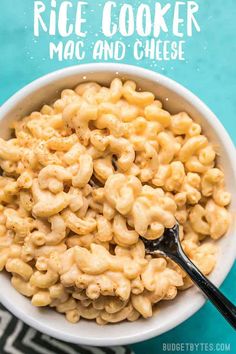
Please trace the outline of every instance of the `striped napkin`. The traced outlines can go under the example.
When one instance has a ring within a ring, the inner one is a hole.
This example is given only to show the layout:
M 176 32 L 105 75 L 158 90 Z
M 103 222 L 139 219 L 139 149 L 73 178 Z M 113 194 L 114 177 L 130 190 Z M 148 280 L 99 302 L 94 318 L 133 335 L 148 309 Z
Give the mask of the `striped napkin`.
M 63 342 L 43 334 L 28 326 L 19 320 L 10 313 L 0 304 L 0 354 L 72 354 L 135 354 L 127 347 L 99 347 L 99 348 L 84 346 L 80 346 Z

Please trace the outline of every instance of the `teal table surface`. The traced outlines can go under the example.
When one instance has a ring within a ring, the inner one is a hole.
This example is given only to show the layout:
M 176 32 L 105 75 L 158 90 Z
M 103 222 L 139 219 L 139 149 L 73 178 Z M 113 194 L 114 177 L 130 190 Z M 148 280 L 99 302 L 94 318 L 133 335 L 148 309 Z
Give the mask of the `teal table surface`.
M 207 0 L 203 1 L 199 0 L 200 11 L 197 16 L 201 29 L 201 33 L 194 33 L 193 38 L 186 38 L 185 61 L 156 61 L 150 60 L 136 61 L 128 51 L 123 62 L 136 65 L 142 66 L 161 73 L 179 82 L 188 88 L 201 98 L 216 114 L 227 130 L 234 142 L 236 141 L 236 43 L 235 35 L 236 31 L 236 0 Z M 87 19 L 87 28 L 88 32 L 85 43 L 87 54 L 86 58 L 79 62 L 75 60 L 67 61 L 49 60 L 48 47 L 49 37 L 43 33 L 38 39 L 33 36 L 33 0 L 0 0 L 0 104 L 26 84 L 47 73 L 66 66 L 94 62 L 91 48 L 97 38 L 105 39 L 100 32 L 101 22 L 101 12 L 105 1 L 97 1 L 87 0 L 88 5 L 86 11 L 90 13 Z M 131 346 L 138 353 L 164 353 L 163 343 L 230 343 L 231 349 L 217 352 L 236 353 L 236 338 L 235 333 L 214 308 L 208 302 L 198 313 L 181 325 L 165 334 L 151 340 Z M 227 296 L 236 303 L 236 266 L 234 266 L 221 288 Z M 121 0 L 116 2 L 118 7 L 125 3 L 130 3 L 135 7 L 139 5 L 141 1 L 125 1 Z M 118 34 L 115 38 L 131 44 L 137 37 L 123 39 Z M 171 35 L 166 34 L 160 39 L 171 39 Z M 153 6 L 154 1 L 142 1 L 142 2 Z M 46 0 L 45 3 L 49 4 L 51 2 Z M 164 4 L 168 1 L 160 1 Z

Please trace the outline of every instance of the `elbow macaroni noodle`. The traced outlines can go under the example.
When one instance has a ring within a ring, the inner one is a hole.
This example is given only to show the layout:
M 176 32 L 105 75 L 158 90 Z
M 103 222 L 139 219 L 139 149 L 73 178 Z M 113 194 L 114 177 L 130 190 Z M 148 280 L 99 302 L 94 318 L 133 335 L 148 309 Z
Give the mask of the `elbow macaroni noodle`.
M 40 112 L 34 112 L 14 125 L 15 138 L 6 141 L 0 138 L 0 165 L 2 172 L 0 179 L 0 269 L 12 273 L 12 285 L 22 294 L 30 298 L 34 306 L 49 306 L 64 314 L 69 322 L 76 323 L 82 318 L 96 320 L 98 324 L 115 323 L 125 320 L 134 321 L 141 317 L 152 317 L 154 305 L 160 301 L 174 299 L 178 292 L 192 285 L 191 281 L 181 269 L 169 259 L 146 257 L 144 245 L 139 236 L 149 239 L 160 237 L 166 228 L 173 227 L 177 219 L 180 224 L 180 236 L 183 248 L 188 255 L 206 275 L 214 268 L 216 260 L 216 248 L 211 242 L 201 242 L 205 239 L 219 239 L 227 232 L 230 222 L 230 216 L 226 208 L 230 202 L 230 194 L 225 190 L 224 173 L 216 166 L 216 154 L 212 145 L 202 133 L 200 125 L 196 123 L 184 112 L 174 115 L 164 110 L 160 101 L 156 100 L 152 93 L 138 91 L 133 81 L 123 82 L 117 78 L 112 81 L 109 89 L 96 83 L 82 83 L 74 90 L 64 90 L 60 98 L 50 105 L 44 105 Z

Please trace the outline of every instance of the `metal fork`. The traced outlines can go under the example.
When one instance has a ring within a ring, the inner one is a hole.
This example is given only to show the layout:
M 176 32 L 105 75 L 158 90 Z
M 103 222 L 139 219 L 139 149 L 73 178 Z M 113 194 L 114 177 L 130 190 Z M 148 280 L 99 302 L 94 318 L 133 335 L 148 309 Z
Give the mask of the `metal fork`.
M 144 243 L 147 254 L 154 256 L 161 255 L 165 257 L 169 257 L 171 259 L 181 267 L 189 276 L 193 281 L 203 292 L 225 318 L 231 325 L 236 330 L 236 308 L 221 292 L 211 281 L 204 276 L 201 272 L 192 262 L 183 251 L 179 238 L 179 226 L 177 223 L 173 228 L 169 229 L 165 229 L 163 236 L 157 239 L 151 240 L 142 239 Z

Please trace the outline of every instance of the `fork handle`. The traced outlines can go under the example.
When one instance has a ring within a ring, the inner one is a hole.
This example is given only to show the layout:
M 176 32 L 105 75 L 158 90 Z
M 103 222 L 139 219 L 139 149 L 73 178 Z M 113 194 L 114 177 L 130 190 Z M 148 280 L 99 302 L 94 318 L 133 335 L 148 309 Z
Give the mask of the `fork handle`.
M 184 270 L 190 277 L 193 281 L 204 293 L 209 299 L 212 302 L 234 329 L 236 329 L 236 306 L 226 298 L 218 288 L 208 279 L 204 276 L 201 272 L 191 261 L 180 247 L 177 254 L 168 254 L 168 256 L 180 266 L 181 266 Z

